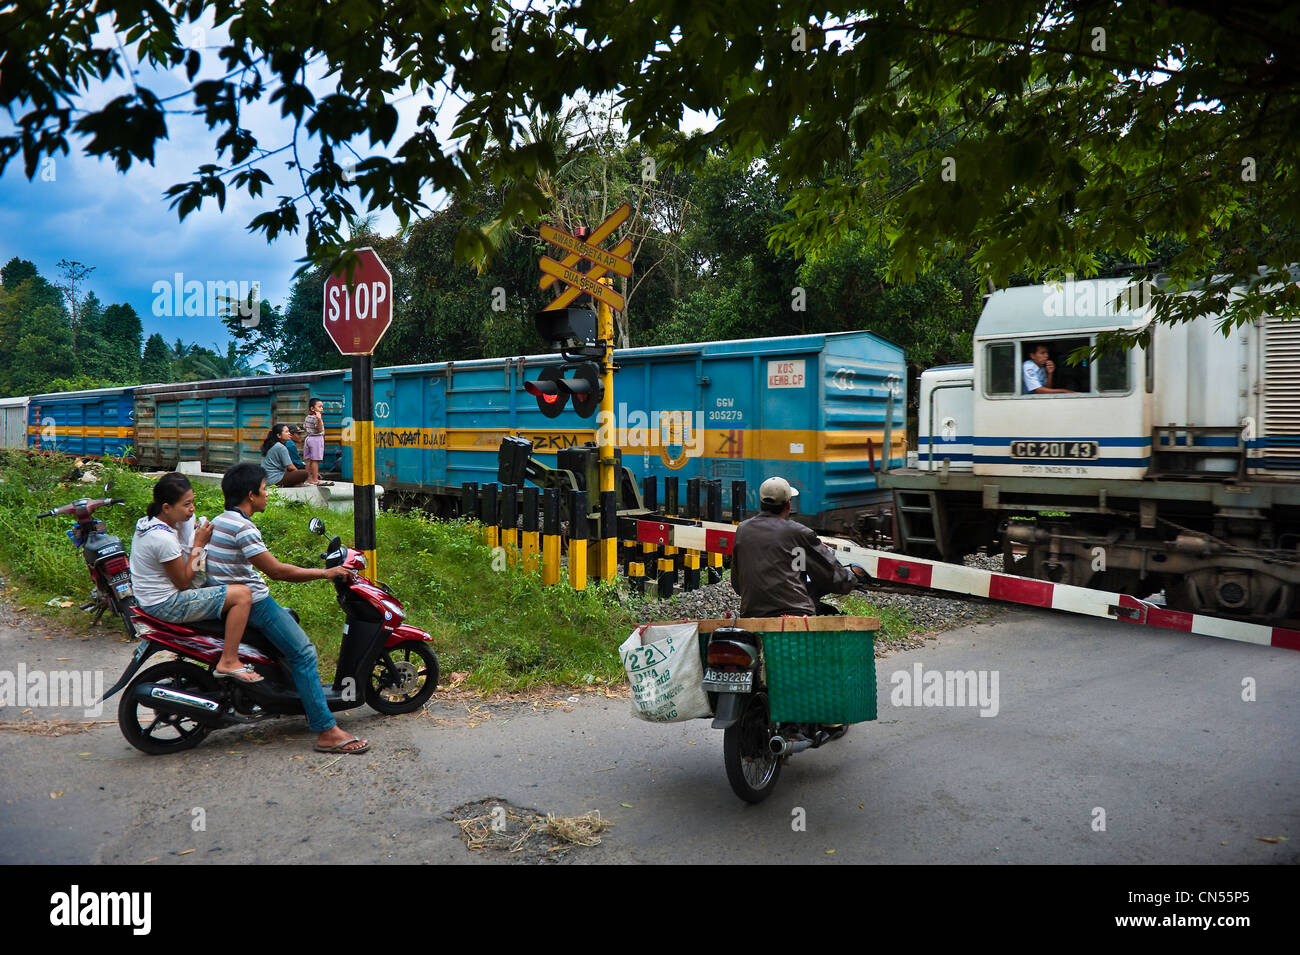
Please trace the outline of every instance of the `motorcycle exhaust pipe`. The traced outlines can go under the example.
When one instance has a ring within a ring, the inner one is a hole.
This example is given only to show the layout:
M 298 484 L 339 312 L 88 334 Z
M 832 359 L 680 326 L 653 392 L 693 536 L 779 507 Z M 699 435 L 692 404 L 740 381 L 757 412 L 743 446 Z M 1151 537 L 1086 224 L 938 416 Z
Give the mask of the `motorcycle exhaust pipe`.
M 183 714 L 210 720 L 218 714 L 222 704 L 208 698 L 175 690 L 155 684 L 142 684 L 135 689 L 135 698 L 139 703 L 161 712 Z
M 781 736 L 775 735 L 769 740 L 769 748 L 773 755 L 780 756 L 788 756 L 802 751 L 812 746 L 812 741 L 807 739 L 793 740 L 788 740 Z

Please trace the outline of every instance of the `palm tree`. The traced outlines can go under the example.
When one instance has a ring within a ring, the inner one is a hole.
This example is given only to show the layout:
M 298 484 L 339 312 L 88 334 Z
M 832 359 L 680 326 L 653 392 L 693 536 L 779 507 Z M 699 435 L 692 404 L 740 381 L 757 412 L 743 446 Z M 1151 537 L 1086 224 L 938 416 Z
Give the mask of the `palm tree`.
M 212 350 L 191 346 L 191 351 L 177 366 L 178 377 L 183 381 L 189 381 L 249 377 L 266 373 L 252 365 L 247 356 L 239 355 L 235 344 L 231 341 L 224 356 Z

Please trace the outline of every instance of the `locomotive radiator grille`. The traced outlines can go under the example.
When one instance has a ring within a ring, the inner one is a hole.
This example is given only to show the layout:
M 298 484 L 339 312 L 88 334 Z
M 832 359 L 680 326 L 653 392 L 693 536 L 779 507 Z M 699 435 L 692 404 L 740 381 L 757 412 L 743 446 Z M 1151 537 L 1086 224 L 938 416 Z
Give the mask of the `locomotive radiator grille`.
M 1259 446 L 1263 459 L 1261 463 L 1265 470 L 1300 471 L 1300 323 L 1269 319 L 1264 328 L 1264 412 Z

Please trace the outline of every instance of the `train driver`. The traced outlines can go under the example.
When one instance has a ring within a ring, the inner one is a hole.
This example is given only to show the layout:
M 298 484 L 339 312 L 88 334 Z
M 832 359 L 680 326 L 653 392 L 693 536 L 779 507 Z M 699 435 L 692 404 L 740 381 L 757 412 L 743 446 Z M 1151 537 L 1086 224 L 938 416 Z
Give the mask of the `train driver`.
M 1029 358 L 1022 363 L 1024 394 L 1044 394 L 1075 393 L 1068 389 L 1053 387 L 1055 364 L 1049 357 L 1048 346 L 1040 341 L 1029 345 Z

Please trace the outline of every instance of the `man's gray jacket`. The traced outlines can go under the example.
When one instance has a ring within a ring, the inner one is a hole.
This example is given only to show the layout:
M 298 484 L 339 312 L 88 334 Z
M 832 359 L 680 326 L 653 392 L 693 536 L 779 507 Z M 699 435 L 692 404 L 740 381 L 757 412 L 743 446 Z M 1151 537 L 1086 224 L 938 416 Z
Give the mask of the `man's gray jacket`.
M 806 572 L 821 593 L 848 593 L 854 586 L 855 576 L 849 568 L 840 564 L 811 528 L 778 515 L 763 512 L 741 523 L 734 538 L 731 574 L 732 587 L 741 598 L 740 617 L 779 616 L 783 614 L 815 614 L 816 607 L 803 578 Z

